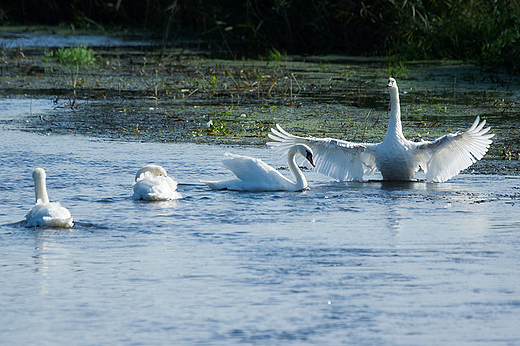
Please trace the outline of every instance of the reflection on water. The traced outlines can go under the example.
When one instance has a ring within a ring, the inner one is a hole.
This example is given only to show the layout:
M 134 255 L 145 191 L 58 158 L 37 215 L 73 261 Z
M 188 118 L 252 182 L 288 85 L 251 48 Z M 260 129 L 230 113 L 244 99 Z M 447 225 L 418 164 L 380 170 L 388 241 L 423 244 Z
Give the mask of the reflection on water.
M 4 312 L 0 318 L 2 344 L 63 344 L 74 340 L 77 345 L 98 344 L 321 344 L 391 345 L 398 344 L 462 344 L 509 345 L 520 339 L 515 316 L 519 315 L 518 290 L 519 200 L 520 178 L 512 176 L 462 174 L 444 184 L 380 182 L 378 175 L 366 183 L 332 181 L 313 172 L 305 172 L 311 189 L 304 192 L 251 193 L 210 190 L 197 179 L 230 175 L 219 165 L 226 151 L 258 157 L 278 168 L 286 165 L 285 158 L 275 151 L 264 147 L 219 146 L 184 143 L 148 143 L 108 141 L 77 136 L 41 135 L 10 130 L 8 118 L 4 118 L 0 148 L 1 209 L 0 214 L 0 300 Z M 47 168 L 49 196 L 70 210 L 77 224 L 72 230 L 26 229 L 22 218 L 34 203 L 32 169 L 38 165 Z M 150 203 L 131 200 L 133 178 L 138 169 L 149 162 L 163 165 L 178 181 L 182 199 L 168 202 Z

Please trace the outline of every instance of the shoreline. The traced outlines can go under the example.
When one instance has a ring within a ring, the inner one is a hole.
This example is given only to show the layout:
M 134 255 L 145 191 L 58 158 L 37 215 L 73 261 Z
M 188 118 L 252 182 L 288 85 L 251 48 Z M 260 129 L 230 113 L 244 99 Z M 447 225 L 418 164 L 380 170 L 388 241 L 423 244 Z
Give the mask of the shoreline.
M 517 161 L 520 157 L 520 101 L 520 78 L 498 72 L 484 71 L 474 66 L 454 61 L 403 62 L 384 59 L 332 56 L 311 57 L 289 56 L 274 60 L 268 58 L 233 60 L 220 59 L 177 48 L 167 48 L 160 57 L 158 47 L 145 51 L 128 45 L 117 47 L 95 47 L 96 63 L 84 66 L 66 65 L 46 56 L 46 52 L 57 50 L 49 47 L 13 48 L 1 47 L 0 52 L 1 75 L 0 94 L 3 98 L 30 97 L 55 101 L 55 110 L 49 114 L 32 116 L 17 125 L 25 130 L 61 134 L 71 133 L 122 140 L 258 145 L 265 143 L 271 127 L 278 123 L 290 132 L 299 135 L 336 138 L 357 142 L 378 142 L 384 137 L 388 114 L 388 95 L 385 86 L 387 75 L 395 76 L 400 87 L 404 135 L 413 141 L 428 140 L 468 128 L 477 115 L 486 120 L 496 134 L 487 158 Z

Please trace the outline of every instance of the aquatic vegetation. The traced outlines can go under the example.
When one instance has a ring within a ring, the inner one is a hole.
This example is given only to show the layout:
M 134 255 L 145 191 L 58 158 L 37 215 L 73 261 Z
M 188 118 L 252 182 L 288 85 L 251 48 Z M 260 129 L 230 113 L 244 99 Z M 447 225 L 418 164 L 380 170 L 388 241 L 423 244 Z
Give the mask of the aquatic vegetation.
M 40 132 L 50 130 L 56 133 L 77 133 L 121 139 L 145 141 L 189 141 L 223 143 L 265 144 L 269 127 L 282 122 L 291 132 L 300 133 L 304 129 L 317 137 L 328 137 L 360 142 L 380 142 L 384 136 L 388 105 L 385 90 L 381 88 L 381 80 L 388 77 L 388 66 L 403 70 L 403 133 L 414 140 L 432 139 L 444 133 L 461 128 L 477 115 L 487 119 L 500 136 L 490 149 L 490 154 L 496 157 L 516 157 L 519 150 L 516 132 L 518 128 L 517 114 L 520 104 L 516 93 L 520 80 L 497 71 L 491 73 L 461 62 L 414 62 L 394 58 L 356 58 L 337 56 L 284 56 L 282 61 L 253 60 L 245 57 L 241 60 L 210 59 L 206 54 L 168 48 L 161 59 L 153 52 L 130 48 L 105 48 L 99 51 L 99 62 L 86 69 L 71 65 L 60 65 L 54 56 L 50 64 L 44 60 L 42 48 L 21 64 L 16 49 L 4 48 L 4 82 L 1 89 L 8 93 L 36 94 L 40 97 L 56 98 L 58 112 L 45 119 L 45 127 L 38 117 L 23 125 Z M 54 73 L 32 73 L 41 67 L 54 66 Z M 507 140 L 514 144 L 504 152 Z
M 85 46 L 77 46 L 79 47 L 60 48 L 56 51 L 45 51 L 44 56 L 46 61 L 53 59 L 57 60 L 60 64 L 65 65 L 70 65 L 81 66 L 92 65 L 97 62 L 97 53 L 93 50 Z
M 396 61 L 390 60 L 388 64 L 388 76 L 397 77 L 402 77 L 407 75 L 408 74 L 408 70 L 405 65 L 403 61 L 399 60 L 400 61 Z
M 268 50 L 268 54 L 269 60 L 278 61 L 282 61 L 282 53 L 277 49 L 273 47 L 269 49 Z
M 215 122 L 211 120 L 206 124 L 206 127 L 200 131 L 211 135 L 218 136 L 224 135 L 233 132 L 228 128 L 227 127 L 227 123 L 219 120 L 215 121 Z

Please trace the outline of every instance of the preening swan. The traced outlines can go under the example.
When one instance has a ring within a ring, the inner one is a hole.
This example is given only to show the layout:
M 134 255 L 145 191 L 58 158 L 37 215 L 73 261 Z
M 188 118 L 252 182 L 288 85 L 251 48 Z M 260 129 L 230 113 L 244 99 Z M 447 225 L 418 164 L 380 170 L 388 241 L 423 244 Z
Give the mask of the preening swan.
M 296 144 L 289 148 L 287 156 L 287 162 L 290 170 L 296 181 L 294 182 L 290 180 L 273 168 L 259 159 L 245 156 L 226 153 L 226 157 L 223 161 L 224 167 L 230 170 L 236 175 L 235 179 L 219 181 L 201 181 L 211 188 L 220 190 L 224 189 L 242 191 L 300 191 L 306 189 L 308 185 L 305 177 L 296 163 L 296 154 L 300 154 L 304 157 L 314 166 L 312 150 L 307 145 L 301 144 Z
M 312 148 L 315 156 L 316 172 L 332 177 L 341 181 L 363 180 L 364 175 L 373 173 L 377 168 L 381 173 L 384 180 L 409 181 L 414 179 L 414 175 L 420 168 L 425 172 L 427 181 L 432 182 L 441 182 L 446 181 L 484 156 L 492 142 L 493 134 L 487 134 L 490 128 L 484 128 L 485 120 L 480 123 L 478 115 L 470 128 L 462 133 L 447 134 L 433 141 L 414 142 L 406 139 L 402 132 L 398 87 L 395 79 L 389 78 L 387 86 L 390 94 L 391 110 L 387 132 L 383 141 L 377 144 L 363 143 L 356 143 L 330 138 L 299 137 L 288 133 L 277 124 L 269 136 L 274 141 L 266 144 L 283 149 L 299 143 L 305 144 Z
M 34 180 L 36 205 L 35 204 L 25 217 L 27 221 L 26 227 L 45 227 L 68 228 L 73 227 L 73 219 L 68 209 L 61 206 L 59 202 L 50 202 L 49 199 L 46 187 L 46 174 L 44 168 L 36 168 L 32 175 Z
M 150 201 L 164 201 L 182 198 L 182 195 L 176 191 L 178 183 L 171 178 L 163 167 L 157 165 L 149 164 L 140 169 L 136 174 L 133 189 L 134 193 L 132 197 L 138 200 L 140 199 Z

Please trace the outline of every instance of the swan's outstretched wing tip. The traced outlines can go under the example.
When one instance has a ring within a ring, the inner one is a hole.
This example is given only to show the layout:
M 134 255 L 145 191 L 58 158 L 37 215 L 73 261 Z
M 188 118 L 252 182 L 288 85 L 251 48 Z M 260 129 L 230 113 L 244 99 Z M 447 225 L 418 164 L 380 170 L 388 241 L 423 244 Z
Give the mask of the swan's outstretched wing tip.
M 279 146 L 283 143 L 276 141 L 274 142 L 266 142 L 266 145 L 270 147 L 281 147 Z
M 269 138 L 275 141 L 279 142 L 281 139 L 280 137 L 275 134 L 273 134 L 269 133 L 268 135 L 268 139 Z
M 480 116 L 477 115 L 474 121 L 470 127 L 467 131 L 468 132 L 473 132 L 473 131 L 478 133 L 479 132 L 483 129 L 487 122 L 486 118 L 481 121 L 480 120 Z M 487 130 L 491 127 L 487 127 L 489 128 L 485 130 L 487 131 L 486 132 L 490 130 Z
M 484 127 L 486 120 L 481 121 L 478 115 L 470 128 L 463 133 L 449 134 L 439 138 L 437 140 L 419 145 L 418 149 L 424 149 L 427 180 L 430 181 L 442 182 L 447 180 L 457 174 L 485 156 L 492 142 L 491 138 L 495 137 L 495 133 L 488 133 L 492 127 Z
M 280 125 L 277 123 L 273 126 L 275 127 L 271 127 L 270 131 L 276 135 L 280 135 L 280 129 L 282 129 Z
M 284 134 L 288 134 L 281 126 L 281 125 L 277 123 L 278 124 L 275 124 L 277 130 Z
M 279 133 L 280 137 L 285 138 L 283 139 L 292 138 L 298 138 L 298 136 L 293 135 L 289 133 L 285 130 L 278 124 L 276 124 L 276 127 Z

